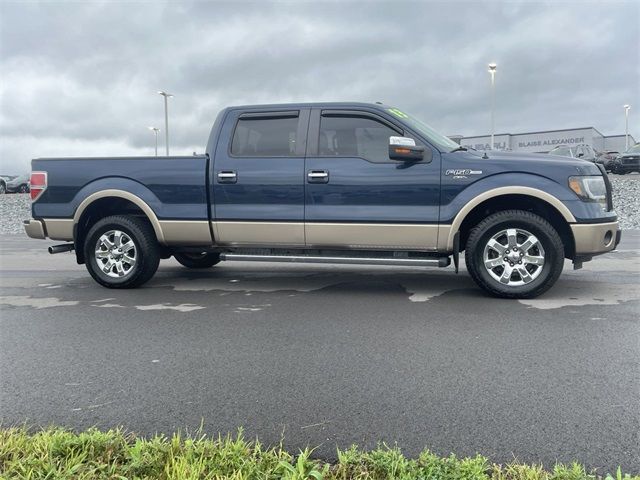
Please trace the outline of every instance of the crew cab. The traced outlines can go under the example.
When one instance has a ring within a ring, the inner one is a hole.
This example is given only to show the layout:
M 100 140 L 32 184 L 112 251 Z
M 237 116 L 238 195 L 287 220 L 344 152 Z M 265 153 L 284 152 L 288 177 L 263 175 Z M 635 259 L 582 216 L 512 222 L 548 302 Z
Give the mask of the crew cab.
M 31 192 L 33 218 L 24 222 L 29 237 L 69 242 L 49 248 L 51 253 L 74 250 L 78 263 L 84 264 L 97 283 L 110 288 L 134 288 L 152 279 L 161 259 L 173 256 L 187 268 L 209 268 L 223 260 L 333 263 L 438 267 L 454 266 L 457 273 L 460 253 L 464 252 L 467 270 L 478 285 L 491 295 L 509 298 L 536 297 L 551 287 L 561 274 L 565 258 L 573 261 L 576 269 L 596 255 L 615 249 L 621 237 L 612 203 L 611 186 L 602 166 L 579 159 L 495 151 L 480 152 L 464 148 L 400 109 L 380 104 L 350 103 L 307 103 L 229 107 L 221 111 L 213 124 L 204 155 L 155 157 L 93 158 L 45 158 L 32 160 Z

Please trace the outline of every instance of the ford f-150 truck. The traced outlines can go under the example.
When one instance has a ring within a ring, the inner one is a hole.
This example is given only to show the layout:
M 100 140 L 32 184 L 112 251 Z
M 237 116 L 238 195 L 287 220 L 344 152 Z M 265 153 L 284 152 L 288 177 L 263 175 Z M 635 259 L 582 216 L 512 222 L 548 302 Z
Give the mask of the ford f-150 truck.
M 188 268 L 208 268 L 222 260 L 302 262 L 445 267 L 453 261 L 457 272 L 459 255 L 464 251 L 466 267 L 475 282 L 493 296 L 512 298 L 536 297 L 551 287 L 561 274 L 565 258 L 573 260 L 575 269 L 594 256 L 614 249 L 621 237 L 613 207 L 610 184 L 602 166 L 579 159 L 496 151 L 480 152 L 464 148 L 403 111 L 381 104 L 345 103 L 308 103 L 229 107 L 220 112 L 212 128 L 204 155 L 155 157 L 100 158 L 45 158 L 32 160 L 31 192 L 33 218 L 24 222 L 28 236 L 71 242 L 48 248 L 51 253 L 75 250 L 76 258 L 99 284 L 112 288 L 135 288 L 152 278 L 162 258 L 173 256 Z

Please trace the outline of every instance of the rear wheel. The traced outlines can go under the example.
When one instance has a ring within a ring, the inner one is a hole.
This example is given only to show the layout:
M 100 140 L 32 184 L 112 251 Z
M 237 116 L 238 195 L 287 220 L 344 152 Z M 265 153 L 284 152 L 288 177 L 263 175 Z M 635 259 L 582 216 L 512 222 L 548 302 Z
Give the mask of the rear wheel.
M 152 227 L 146 219 L 130 216 L 111 216 L 100 220 L 90 229 L 86 237 L 84 248 L 87 269 L 96 282 L 108 288 L 135 288 L 150 280 L 158 268 L 160 257 L 159 247 Z
M 28 185 L 24 184 L 21 184 L 18 189 L 18 193 L 29 193 L 29 189 Z
M 468 271 L 476 283 L 491 295 L 504 298 L 533 298 L 547 291 L 557 280 L 562 270 L 564 262 L 564 248 L 561 238 L 551 224 L 539 216 L 525 211 L 512 210 L 495 213 L 491 215 L 477 225 L 471 232 L 466 246 L 465 259 Z
M 175 253 L 174 256 L 177 261 L 185 267 L 194 269 L 203 268 L 209 268 L 220 262 L 220 255 L 217 253 L 211 253 L 204 252 L 200 253 Z

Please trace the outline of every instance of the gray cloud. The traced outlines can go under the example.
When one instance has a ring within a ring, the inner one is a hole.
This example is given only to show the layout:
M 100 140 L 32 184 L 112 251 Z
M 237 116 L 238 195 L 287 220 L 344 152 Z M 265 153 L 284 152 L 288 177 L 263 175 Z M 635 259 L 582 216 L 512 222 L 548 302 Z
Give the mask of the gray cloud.
M 29 160 L 36 156 L 151 154 L 154 136 L 145 128 L 149 125 L 163 126 L 162 99 L 155 92 L 161 88 L 177 95 L 170 102 L 172 153 L 203 152 L 211 123 L 219 109 L 229 104 L 331 100 L 384 101 L 412 112 L 446 134 L 485 134 L 489 124 L 489 78 L 485 65 L 490 61 L 498 62 L 496 129 L 512 132 L 593 125 L 605 134 L 624 133 L 623 103 L 632 103 L 631 133 L 640 136 L 635 119 L 640 106 L 640 4 L 636 2 L 364 2 L 266 3 L 232 2 L 159 3 L 137 2 L 5 2 L 0 3 L 0 168 L 4 174 L 27 170 Z

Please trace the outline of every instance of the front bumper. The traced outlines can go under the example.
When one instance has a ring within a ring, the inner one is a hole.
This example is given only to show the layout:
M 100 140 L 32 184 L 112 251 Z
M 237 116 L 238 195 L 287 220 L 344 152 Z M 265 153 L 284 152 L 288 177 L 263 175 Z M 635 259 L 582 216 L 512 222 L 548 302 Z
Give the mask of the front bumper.
M 40 239 L 44 239 L 46 238 L 44 225 L 42 221 L 33 219 L 30 219 L 23 222 L 26 234 L 31 238 Z
M 591 224 L 570 224 L 573 235 L 575 244 L 575 257 L 599 255 L 614 250 L 620 241 L 621 235 L 618 221 L 614 222 Z

